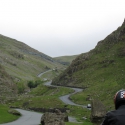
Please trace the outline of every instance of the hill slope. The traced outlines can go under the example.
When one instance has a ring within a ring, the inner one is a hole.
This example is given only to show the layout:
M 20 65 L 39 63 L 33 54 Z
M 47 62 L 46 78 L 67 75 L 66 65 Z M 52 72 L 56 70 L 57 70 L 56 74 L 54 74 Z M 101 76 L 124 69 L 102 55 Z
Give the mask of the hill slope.
M 2 35 L 0 35 L 0 64 L 5 68 L 6 72 L 12 76 L 16 79 L 30 80 L 37 76 L 37 74 L 46 70 L 49 68 L 59 67 L 63 67 L 63 66 L 52 58 L 34 49 L 23 43 L 13 39 L 6 37 Z
M 120 89 L 125 88 L 125 20 L 124 22 L 121 27 L 120 27 L 115 31 L 113 32 L 103 40 L 99 42 L 95 48 L 87 53 L 82 54 L 75 59 L 71 64 L 60 76 L 53 79 L 53 83 L 51 84 L 55 84 L 67 86 L 75 86 L 79 87 L 88 88 L 81 94 L 81 98 L 87 98 L 87 95 L 90 95 L 92 99 L 93 98 L 97 98 L 103 101 L 103 103 L 109 107 L 108 103 L 111 104 L 115 92 Z M 110 99 L 109 100 L 108 102 L 105 98 L 106 98 Z
M 0 103 L 5 103 L 7 99 L 5 98 L 10 98 L 14 97 L 17 93 L 17 89 L 16 85 L 15 85 L 13 80 L 11 76 L 6 72 L 4 68 L 0 65 Z

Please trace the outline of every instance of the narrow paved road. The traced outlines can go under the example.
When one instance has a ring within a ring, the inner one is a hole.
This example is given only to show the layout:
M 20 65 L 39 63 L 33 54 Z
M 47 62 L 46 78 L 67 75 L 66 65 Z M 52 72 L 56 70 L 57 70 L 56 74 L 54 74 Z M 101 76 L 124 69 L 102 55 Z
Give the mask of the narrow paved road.
M 20 109 L 15 109 L 18 111 L 22 114 L 22 117 L 21 117 L 17 120 L 10 123 L 2 124 L 0 125 L 39 125 L 40 123 L 40 121 L 42 114 L 34 112 L 24 110 Z
M 37 75 L 37 77 L 40 77 L 44 74 L 53 70 L 48 70 L 44 72 Z
M 87 107 L 86 105 L 80 105 L 73 102 L 69 99 L 70 96 L 82 91 L 83 91 L 83 89 L 77 88 L 73 88 L 69 87 L 74 90 L 74 92 L 70 94 L 63 96 L 59 97 L 60 101 L 61 100 L 66 104 L 78 106 L 80 106 L 84 108 L 88 108 Z M 60 86 L 51 85 L 51 80 L 50 82 L 46 82 L 45 85 L 49 86 L 62 87 Z

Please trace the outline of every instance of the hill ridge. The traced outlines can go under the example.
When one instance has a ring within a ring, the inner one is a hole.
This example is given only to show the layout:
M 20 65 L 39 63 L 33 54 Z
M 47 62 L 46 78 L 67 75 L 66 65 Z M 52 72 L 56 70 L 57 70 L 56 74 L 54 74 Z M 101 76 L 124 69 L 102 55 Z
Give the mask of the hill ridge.
M 86 53 L 84 53 L 78 56 L 64 72 L 57 77 L 53 79 L 53 80 L 52 84 L 68 86 L 84 87 L 88 88 L 84 92 L 83 99 L 86 94 L 87 97 L 87 94 L 92 96 L 94 98 L 99 98 L 106 104 L 108 103 L 107 99 L 105 103 L 105 95 L 107 92 L 110 100 L 114 95 L 113 94 L 117 91 L 122 88 L 124 88 L 125 80 L 125 76 L 124 78 L 125 72 L 125 26 L 125 22 L 124 20 L 123 24 L 110 34 L 103 40 L 99 41 L 95 48 Z
M 47 70 L 48 69 L 52 69 L 56 67 L 59 68 L 59 69 L 64 67 L 65 66 L 55 60 L 51 57 L 43 53 L 36 50 L 24 43 L 8 37 L 4 36 L 0 34 L 0 74 L 1 72 L 0 78 L 0 82 L 5 88 L 7 87 L 11 89 L 8 89 L 8 93 L 10 90 L 12 93 L 11 88 L 13 91 L 13 87 L 9 86 L 9 84 L 13 83 L 14 86 L 16 86 L 14 83 L 26 84 L 27 81 L 32 80 L 38 79 L 36 75 Z M 15 91 L 17 91 L 16 89 Z

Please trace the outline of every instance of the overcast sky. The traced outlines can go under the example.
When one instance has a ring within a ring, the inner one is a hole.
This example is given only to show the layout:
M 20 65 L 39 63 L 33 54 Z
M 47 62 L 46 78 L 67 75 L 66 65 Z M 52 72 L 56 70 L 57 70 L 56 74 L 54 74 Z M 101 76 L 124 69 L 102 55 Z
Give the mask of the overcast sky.
M 99 41 L 103 39 L 112 32 L 122 25 L 125 17 L 125 0 L 0 0 L 0 34 L 13 38 L 25 43 L 41 52 L 42 52 L 52 57 L 67 55 L 73 55 L 82 53 L 87 52 L 95 47 Z

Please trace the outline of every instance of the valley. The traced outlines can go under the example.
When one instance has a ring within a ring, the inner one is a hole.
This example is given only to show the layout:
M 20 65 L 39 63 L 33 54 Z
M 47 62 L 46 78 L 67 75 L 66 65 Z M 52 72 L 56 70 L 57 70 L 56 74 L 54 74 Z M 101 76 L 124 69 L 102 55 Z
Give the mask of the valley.
M 125 20 L 123 24 L 110 34 L 103 40 L 99 41 L 96 47 L 88 52 L 73 56 L 70 57 L 68 56 L 53 58 L 43 53 L 36 50 L 21 42 L 11 38 L 5 37 L 7 36 L 0 35 L 0 112 L 0 117 L 3 119 L 0 119 L 0 124 L 11 121 L 20 118 L 8 113 L 9 107 L 18 108 L 28 110 L 33 110 L 39 112 L 48 111 L 57 108 L 65 110 L 68 116 L 75 117 L 78 122 L 82 122 L 81 124 L 88 125 L 96 125 L 99 123 L 91 123 L 91 111 L 86 108 L 87 104 L 91 104 L 91 100 L 97 100 L 101 101 L 107 111 L 113 110 L 114 108 L 113 100 L 114 94 L 120 89 L 124 88 L 125 80 L 125 31 Z M 68 87 L 79 88 L 75 94 L 71 94 L 76 90 Z M 70 100 L 64 99 L 64 96 L 71 99 Z M 49 85 L 50 81 L 52 81 L 52 85 Z M 66 125 L 70 125 L 71 123 L 66 123 Z M 79 124 L 79 123 L 72 123 L 75 125 Z

